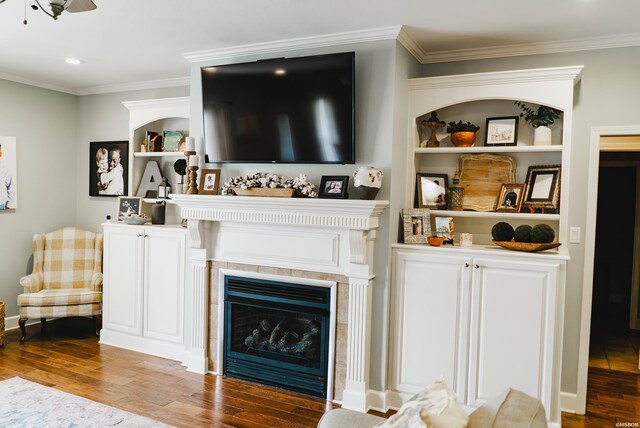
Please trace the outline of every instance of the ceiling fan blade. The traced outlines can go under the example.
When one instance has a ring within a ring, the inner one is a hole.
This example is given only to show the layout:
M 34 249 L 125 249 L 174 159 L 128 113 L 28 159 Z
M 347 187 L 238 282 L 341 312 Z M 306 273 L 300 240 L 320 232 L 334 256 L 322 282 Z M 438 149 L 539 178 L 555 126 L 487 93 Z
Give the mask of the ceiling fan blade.
M 71 4 L 68 6 L 67 11 L 73 13 L 90 11 L 96 9 L 97 6 L 93 2 L 92 0 L 72 0 Z

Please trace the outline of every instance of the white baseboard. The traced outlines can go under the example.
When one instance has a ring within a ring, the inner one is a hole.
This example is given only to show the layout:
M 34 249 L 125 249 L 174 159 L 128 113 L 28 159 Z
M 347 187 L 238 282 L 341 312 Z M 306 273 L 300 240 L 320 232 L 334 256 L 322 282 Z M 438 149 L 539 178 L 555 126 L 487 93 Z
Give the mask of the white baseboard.
M 371 410 L 377 411 L 385 414 L 388 409 L 386 404 L 387 400 L 386 393 L 384 392 L 370 389 L 367 393 L 367 407 Z
M 9 331 L 12 330 L 20 328 L 18 324 L 19 316 L 13 316 L 11 317 L 6 317 L 5 320 L 5 331 Z M 37 319 L 33 320 L 28 320 L 26 324 L 26 326 L 40 323 L 40 319 Z
M 560 392 L 560 407 L 562 412 L 576 413 L 577 405 L 577 395 L 578 394 L 574 393 Z

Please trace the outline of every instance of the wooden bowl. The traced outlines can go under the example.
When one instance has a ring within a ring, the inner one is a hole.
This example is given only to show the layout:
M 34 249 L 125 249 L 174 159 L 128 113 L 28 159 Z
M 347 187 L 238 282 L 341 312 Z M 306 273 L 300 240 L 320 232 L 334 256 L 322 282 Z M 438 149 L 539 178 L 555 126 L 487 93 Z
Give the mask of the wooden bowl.
M 432 236 L 428 236 L 427 239 L 429 245 L 434 246 L 441 246 L 443 243 L 445 238 L 444 237 Z
M 497 245 L 504 248 L 511 250 L 518 251 L 531 252 L 535 252 L 547 250 L 559 247 L 561 245 L 559 242 L 543 243 L 530 243 L 510 241 L 492 241 Z
M 455 132 L 451 134 L 451 141 L 454 146 L 459 147 L 468 147 L 472 146 L 475 142 L 476 138 L 476 132 L 462 131 L 464 132 Z

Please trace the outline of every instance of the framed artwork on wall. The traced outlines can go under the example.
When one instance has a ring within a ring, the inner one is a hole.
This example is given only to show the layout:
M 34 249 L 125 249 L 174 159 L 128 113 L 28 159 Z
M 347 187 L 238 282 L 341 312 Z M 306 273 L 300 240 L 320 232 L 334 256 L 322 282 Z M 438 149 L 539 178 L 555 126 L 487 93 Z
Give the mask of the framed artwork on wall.
M 89 170 L 90 174 L 89 181 L 89 196 L 99 196 L 114 197 L 127 195 L 128 183 L 128 141 L 108 141 L 106 142 L 91 142 L 89 152 Z
M 17 208 L 17 183 L 16 138 L 14 137 L 0 136 L 0 210 L 12 210 Z

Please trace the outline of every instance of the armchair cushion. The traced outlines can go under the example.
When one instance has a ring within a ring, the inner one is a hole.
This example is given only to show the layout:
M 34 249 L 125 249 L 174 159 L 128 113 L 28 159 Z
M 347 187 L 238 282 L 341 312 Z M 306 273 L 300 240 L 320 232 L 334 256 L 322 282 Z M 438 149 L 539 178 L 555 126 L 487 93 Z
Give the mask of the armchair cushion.
M 45 306 L 41 307 L 33 306 L 23 306 L 19 307 L 19 314 L 20 318 L 30 319 L 43 318 L 58 318 L 84 316 L 92 316 L 101 315 L 102 311 L 100 303 L 93 303 L 91 304 L 63 306 Z
M 25 293 L 18 296 L 18 306 L 61 306 L 76 305 L 96 303 L 100 303 L 102 299 L 102 293 L 86 289 L 80 289 L 60 290 L 55 289 L 51 290 L 43 290 L 36 293 Z

